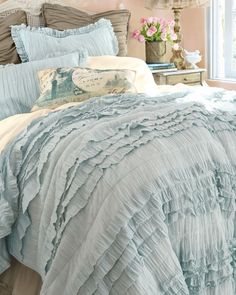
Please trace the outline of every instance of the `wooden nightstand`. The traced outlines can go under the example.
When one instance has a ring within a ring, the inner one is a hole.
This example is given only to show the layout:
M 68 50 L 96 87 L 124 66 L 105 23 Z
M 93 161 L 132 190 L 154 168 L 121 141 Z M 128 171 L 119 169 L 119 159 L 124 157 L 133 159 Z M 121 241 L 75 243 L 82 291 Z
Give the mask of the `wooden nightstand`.
M 152 70 L 153 75 L 156 83 L 159 85 L 174 85 L 178 83 L 181 83 L 191 85 L 203 85 L 204 83 L 203 75 L 206 70 L 206 69 L 199 68 L 197 69 L 191 69 L 172 71 L 158 71 Z

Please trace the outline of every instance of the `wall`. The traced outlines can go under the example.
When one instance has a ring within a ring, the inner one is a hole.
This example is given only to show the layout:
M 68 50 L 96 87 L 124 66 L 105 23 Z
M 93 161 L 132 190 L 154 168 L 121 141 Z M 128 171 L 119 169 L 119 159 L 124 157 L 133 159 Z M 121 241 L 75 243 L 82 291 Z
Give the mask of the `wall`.
M 85 1 L 77 1 L 79 2 L 78 6 L 88 10 L 95 11 L 102 11 L 112 9 L 118 9 L 121 2 L 125 5 L 125 7 L 131 11 L 131 15 L 130 26 L 129 31 L 131 32 L 135 29 L 140 27 L 139 21 L 141 17 L 145 17 L 153 15 L 160 16 L 164 18 L 173 18 L 173 14 L 170 7 L 170 10 L 149 10 L 144 7 L 144 0 L 115 0 L 111 1 L 107 0 L 96 1 L 96 0 Z M 203 41 L 204 39 L 202 32 L 204 32 L 204 9 L 199 8 L 195 9 L 184 9 L 181 15 L 181 19 L 183 38 L 183 47 L 190 51 L 197 49 L 199 49 L 203 56 L 202 67 L 205 63 L 205 45 Z M 128 54 L 131 56 L 137 57 L 145 59 L 145 48 L 144 44 L 141 44 L 135 40 L 129 38 L 128 43 Z M 67 0 L 68 2 L 71 0 Z M 74 6 L 75 0 L 73 4 Z
M 165 10 L 153 11 L 144 8 L 144 0 L 123 0 L 122 2 L 127 9 L 131 11 L 131 17 L 129 31 L 129 36 L 133 30 L 140 27 L 140 23 L 139 22 L 141 17 L 145 17 L 154 15 L 161 16 L 165 18 L 172 18 L 172 11 Z M 94 11 L 101 11 L 113 9 L 118 9 L 121 2 L 120 0 L 102 0 L 98 1 L 92 0 L 90 1 L 83 1 L 83 3 L 79 2 L 78 7 L 83 8 L 87 10 Z M 128 55 L 145 59 L 145 46 L 137 41 L 133 39 L 129 38 L 128 43 Z
M 207 37 L 205 15 L 205 8 L 193 8 L 191 9 L 184 9 L 181 14 L 181 22 L 183 38 L 182 42 L 182 46 L 189 51 L 199 50 L 202 56 L 202 60 L 199 64 L 200 67 L 207 67 L 207 41 L 206 43 Z M 132 32 L 135 28 L 139 28 L 139 21 L 142 16 L 146 17 L 152 15 L 161 16 L 165 18 L 172 18 L 173 16 L 171 9 L 169 10 L 155 10 L 151 11 L 144 8 L 144 0 L 123 0 L 125 7 L 131 11 L 130 32 Z M 117 0 L 112 1 L 108 0 L 102 0 L 98 1 L 94 0 L 84 1 L 83 8 L 95 11 L 102 11 L 110 9 L 117 9 L 121 1 Z M 140 58 L 145 59 L 145 48 L 144 44 L 141 44 L 135 40 L 129 38 L 128 43 L 128 52 L 129 56 L 139 57 Z M 232 83 L 221 81 L 214 81 L 206 80 L 210 86 L 223 87 L 229 89 L 236 89 L 236 83 Z M 171 54 L 171 50 L 169 47 L 169 57 Z M 207 80 L 207 73 L 206 78 Z
M 79 8 L 95 12 L 98 12 L 113 9 L 118 9 L 121 2 L 124 2 L 125 7 L 131 11 L 131 16 L 129 32 L 128 49 L 128 55 L 145 59 L 145 46 L 137 41 L 130 38 L 130 35 L 133 30 L 140 27 L 139 21 L 141 17 L 145 17 L 153 15 L 165 18 L 173 18 L 173 14 L 171 10 L 154 10 L 152 11 L 144 8 L 144 0 L 57 0 L 57 1 L 70 4 Z M 196 8 L 192 9 L 184 9 L 181 14 L 181 21 L 183 37 L 182 46 L 189 51 L 200 50 L 203 59 L 199 65 L 201 67 L 207 67 L 206 43 L 207 35 L 206 31 L 205 12 L 205 8 Z M 223 81 L 209 81 L 209 85 L 223 87 L 230 89 L 236 89 L 236 83 L 226 83 Z M 16 2 L 12 0 L 0 0 L 0 3 Z M 170 57 L 171 54 L 171 49 L 169 46 L 168 53 Z M 27 0 L 17 0 L 23 3 L 28 1 Z

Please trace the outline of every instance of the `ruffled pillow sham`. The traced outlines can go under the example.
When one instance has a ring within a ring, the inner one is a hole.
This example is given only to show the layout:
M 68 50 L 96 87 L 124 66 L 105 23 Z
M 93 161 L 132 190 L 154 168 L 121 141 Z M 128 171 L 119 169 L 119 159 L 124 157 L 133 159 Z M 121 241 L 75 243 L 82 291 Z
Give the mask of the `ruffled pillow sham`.
M 86 52 L 77 52 L 66 55 L 54 58 L 47 59 L 15 65 L 9 65 L 0 67 L 0 120 L 15 114 L 29 112 L 31 109 L 34 103 L 40 94 L 40 90 L 37 73 L 40 70 L 48 68 L 48 67 L 55 68 L 68 66 L 73 67 L 80 66 L 84 66 L 86 62 L 87 56 Z
M 49 56 L 52 57 L 73 52 L 79 49 L 87 51 L 89 56 L 113 55 L 116 56 L 119 50 L 117 39 L 115 35 L 110 21 L 105 19 L 101 19 L 97 22 L 78 29 L 71 29 L 60 31 L 49 28 L 32 28 L 24 25 L 12 26 L 11 31 L 12 37 L 16 45 L 17 50 L 22 62 L 32 61 L 42 59 Z
M 42 11 L 46 25 L 46 26 L 56 30 L 60 30 L 73 29 L 83 27 L 95 22 L 102 18 L 110 20 L 117 38 L 119 46 L 119 56 L 127 56 L 127 46 L 128 32 L 129 22 L 131 14 L 127 9 L 119 9 L 106 11 L 93 14 L 71 7 L 57 4 L 49 3 L 44 3 L 42 7 Z
M 41 90 L 41 95 L 34 105 L 32 111 L 43 108 L 55 108 L 63 104 L 71 102 L 81 102 L 93 97 L 97 97 L 109 94 L 113 94 L 131 92 L 136 92 L 134 84 L 136 72 L 129 70 L 103 70 L 83 68 L 75 68 L 62 68 L 39 71 L 39 78 Z

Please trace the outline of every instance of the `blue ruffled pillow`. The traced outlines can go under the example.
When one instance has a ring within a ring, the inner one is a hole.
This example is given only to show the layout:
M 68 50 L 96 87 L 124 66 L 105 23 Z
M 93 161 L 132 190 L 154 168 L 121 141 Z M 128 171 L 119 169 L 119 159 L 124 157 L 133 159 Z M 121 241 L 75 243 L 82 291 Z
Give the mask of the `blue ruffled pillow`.
M 60 31 L 49 28 L 32 28 L 22 24 L 23 25 L 12 26 L 11 31 L 12 37 L 16 45 L 17 51 L 23 63 L 24 62 L 38 60 L 43 58 L 56 56 L 73 52 L 79 49 L 87 51 L 89 56 L 113 55 L 113 56 L 117 55 L 119 50 L 118 46 L 118 42 L 113 30 L 111 22 L 106 19 L 101 19 L 97 22 L 88 26 L 76 29 L 71 29 Z
M 87 52 L 77 52 L 66 55 L 54 58 L 47 59 L 15 65 L 9 65 L 0 67 L 0 120 L 15 114 L 29 112 L 35 102 L 38 98 L 40 94 L 40 90 L 38 76 L 38 71 L 49 68 L 67 67 L 71 67 L 84 66 L 86 62 L 87 58 Z

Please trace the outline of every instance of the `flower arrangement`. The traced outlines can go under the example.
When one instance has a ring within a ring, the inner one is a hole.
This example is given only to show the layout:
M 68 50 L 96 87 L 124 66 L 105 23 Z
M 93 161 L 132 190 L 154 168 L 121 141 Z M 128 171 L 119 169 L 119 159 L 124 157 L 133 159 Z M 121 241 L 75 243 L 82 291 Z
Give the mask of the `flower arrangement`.
M 150 17 L 146 18 L 141 18 L 140 22 L 141 24 L 141 29 L 137 29 L 133 31 L 132 36 L 135 39 L 142 43 L 146 42 L 165 41 L 172 43 L 173 43 L 174 40 L 177 40 L 177 36 L 175 32 L 174 31 L 174 27 L 175 23 L 173 19 L 167 20 L 156 17 Z

